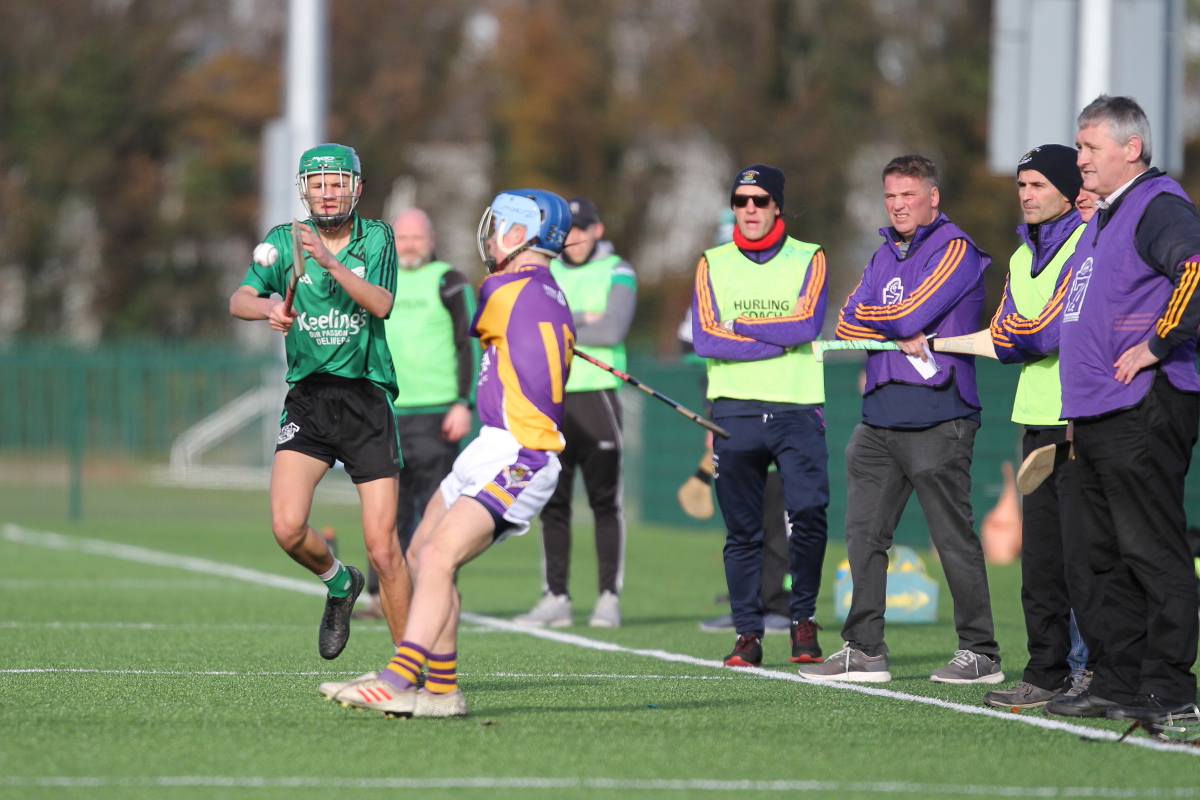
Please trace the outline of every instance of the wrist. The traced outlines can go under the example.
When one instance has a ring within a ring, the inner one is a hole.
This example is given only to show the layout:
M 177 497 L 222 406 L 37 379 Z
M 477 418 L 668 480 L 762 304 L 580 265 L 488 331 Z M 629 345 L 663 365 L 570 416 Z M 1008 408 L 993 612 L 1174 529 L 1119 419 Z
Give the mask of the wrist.
M 1155 358 L 1161 360 L 1171 353 L 1172 346 L 1164 339 L 1156 335 L 1147 342 L 1148 350 Z

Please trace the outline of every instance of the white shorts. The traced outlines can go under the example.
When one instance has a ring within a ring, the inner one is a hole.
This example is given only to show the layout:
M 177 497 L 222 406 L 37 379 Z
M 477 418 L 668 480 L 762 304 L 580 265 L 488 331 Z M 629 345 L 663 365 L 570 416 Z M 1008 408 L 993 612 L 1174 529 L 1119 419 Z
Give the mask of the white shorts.
M 510 535 L 521 535 L 528 531 L 533 518 L 549 500 L 556 487 L 561 467 L 556 452 L 523 448 L 508 430 L 485 425 L 477 438 L 459 454 L 450 473 L 441 483 L 440 490 L 447 509 L 460 496 L 472 497 L 485 505 L 497 520 L 503 519 L 508 525 L 498 523 L 496 541 L 500 541 Z

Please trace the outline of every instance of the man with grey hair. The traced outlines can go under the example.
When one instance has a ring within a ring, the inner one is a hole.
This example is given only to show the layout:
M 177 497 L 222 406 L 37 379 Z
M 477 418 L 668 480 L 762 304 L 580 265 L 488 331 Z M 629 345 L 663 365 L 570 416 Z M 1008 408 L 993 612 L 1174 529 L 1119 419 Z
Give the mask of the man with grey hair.
M 436 237 L 430 217 L 422 209 L 412 208 L 399 212 L 392 221 L 398 262 L 396 300 L 385 326 L 400 389 L 393 405 L 404 461 L 400 475 L 397 532 L 405 549 L 417 522 L 416 515 L 425 509 L 434 490 L 451 470 L 463 437 L 470 431 L 480 353 L 478 341 L 467 334 L 477 304 L 473 287 L 463 274 L 434 256 Z M 379 612 L 378 580 L 373 571 L 368 575 L 368 600 L 357 616 L 372 618 Z
M 1074 421 L 1074 448 L 1079 474 L 1084 544 L 1095 580 L 1092 632 L 1098 643 L 1093 679 L 1086 692 L 1047 703 L 1046 714 L 1159 722 L 1166 715 L 1191 709 L 1196 700 L 1197 595 L 1185 533 L 1184 485 L 1200 421 L 1200 385 L 1195 366 L 1196 332 L 1200 319 L 1200 216 L 1179 183 L 1151 166 L 1151 132 L 1144 112 L 1132 98 L 1100 96 L 1079 114 L 1076 144 L 1084 188 L 1100 198 L 1074 253 L 1073 274 L 1064 306 L 1059 345 L 1064 419 Z

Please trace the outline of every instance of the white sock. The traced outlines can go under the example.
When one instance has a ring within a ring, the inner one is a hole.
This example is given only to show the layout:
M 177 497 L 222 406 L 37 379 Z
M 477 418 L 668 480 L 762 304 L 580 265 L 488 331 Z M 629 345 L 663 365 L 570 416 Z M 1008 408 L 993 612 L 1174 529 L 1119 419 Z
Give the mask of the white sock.
M 327 582 L 337 575 L 338 571 L 342 567 L 342 563 L 334 556 L 334 562 L 332 567 L 326 572 L 318 576 L 323 582 Z

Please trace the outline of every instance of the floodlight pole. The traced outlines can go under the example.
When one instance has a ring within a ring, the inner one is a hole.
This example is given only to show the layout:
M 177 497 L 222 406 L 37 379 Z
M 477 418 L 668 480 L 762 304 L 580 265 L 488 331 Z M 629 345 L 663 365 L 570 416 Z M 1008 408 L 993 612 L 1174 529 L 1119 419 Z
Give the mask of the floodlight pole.
M 1097 97 L 1110 91 L 1112 78 L 1113 0 L 1080 0 L 1078 31 L 1078 55 L 1077 108 L 1081 110 Z
M 287 45 L 285 58 L 286 80 L 285 110 L 290 136 L 291 165 L 293 169 L 303 151 L 326 141 L 326 120 L 328 104 L 328 11 L 327 0 L 289 0 L 288 8 Z

